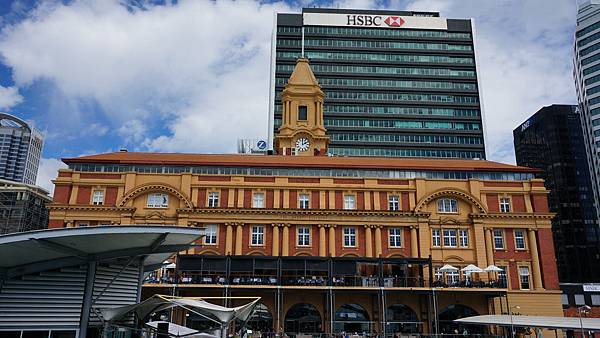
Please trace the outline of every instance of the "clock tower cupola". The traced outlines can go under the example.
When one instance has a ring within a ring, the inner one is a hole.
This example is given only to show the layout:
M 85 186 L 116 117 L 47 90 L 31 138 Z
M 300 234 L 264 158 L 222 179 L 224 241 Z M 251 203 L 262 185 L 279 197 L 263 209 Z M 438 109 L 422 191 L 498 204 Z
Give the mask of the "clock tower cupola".
M 300 57 L 281 95 L 282 107 L 282 123 L 275 138 L 275 147 L 279 154 L 288 155 L 293 154 L 303 156 L 326 155 L 329 141 L 324 125 L 323 112 L 324 94 L 310 67 L 308 59 Z

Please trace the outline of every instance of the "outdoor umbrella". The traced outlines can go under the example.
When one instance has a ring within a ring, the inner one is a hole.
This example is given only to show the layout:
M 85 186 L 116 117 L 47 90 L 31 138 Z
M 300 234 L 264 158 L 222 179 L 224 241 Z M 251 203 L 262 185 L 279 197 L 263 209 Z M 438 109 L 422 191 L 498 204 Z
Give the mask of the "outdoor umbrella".
M 443 266 L 438 270 L 441 272 L 447 272 L 454 271 L 458 271 L 459 269 L 451 265 L 447 264 Z
M 470 264 L 460 270 L 462 271 L 469 274 L 472 273 L 476 273 L 485 272 L 482 269 L 472 264 Z
M 494 265 L 490 265 L 484 269 L 483 270 L 483 271 L 488 272 L 499 272 L 503 271 L 502 269 Z

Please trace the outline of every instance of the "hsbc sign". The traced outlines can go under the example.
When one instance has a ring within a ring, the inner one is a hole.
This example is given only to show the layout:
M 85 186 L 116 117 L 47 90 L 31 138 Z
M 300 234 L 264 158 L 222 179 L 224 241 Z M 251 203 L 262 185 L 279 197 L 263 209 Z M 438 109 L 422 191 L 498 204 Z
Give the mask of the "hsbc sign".
M 447 30 L 447 24 L 446 19 L 437 17 L 401 16 L 385 15 L 352 14 L 332 13 L 304 13 L 303 16 L 304 25 L 311 26 L 333 26 L 364 27 L 387 28 L 393 29 L 404 28 L 415 28 L 428 29 Z

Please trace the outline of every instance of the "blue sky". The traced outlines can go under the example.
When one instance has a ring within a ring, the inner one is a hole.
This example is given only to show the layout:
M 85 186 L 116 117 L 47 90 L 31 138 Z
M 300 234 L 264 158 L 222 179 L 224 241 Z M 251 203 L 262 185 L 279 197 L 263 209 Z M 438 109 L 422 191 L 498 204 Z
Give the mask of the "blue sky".
M 442 16 L 452 18 L 474 18 L 476 25 L 476 48 L 485 114 L 488 159 L 513 163 L 512 130 L 543 105 L 575 102 L 571 58 L 576 9 L 573 0 L 400 0 L 378 1 L 356 0 L 322 1 L 213 1 L 77 0 L 51 1 L 0 1 L 0 109 L 32 122 L 47 135 L 37 184 L 50 188 L 61 158 L 117 150 L 122 147 L 138 151 L 234 152 L 238 137 L 263 137 L 267 131 L 270 38 L 274 11 L 299 12 L 301 7 L 374 8 L 409 10 L 440 11 Z

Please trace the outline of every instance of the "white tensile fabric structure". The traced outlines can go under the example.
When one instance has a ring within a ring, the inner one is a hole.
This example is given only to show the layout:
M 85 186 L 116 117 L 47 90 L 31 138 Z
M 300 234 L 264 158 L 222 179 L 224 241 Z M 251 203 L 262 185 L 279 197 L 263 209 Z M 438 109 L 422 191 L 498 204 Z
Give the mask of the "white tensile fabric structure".
M 241 306 L 230 308 L 225 307 L 207 302 L 201 298 L 187 298 L 159 295 L 155 295 L 140 303 L 111 309 L 106 309 L 102 310 L 102 314 L 105 320 L 109 322 L 114 322 L 126 317 L 131 313 L 135 313 L 137 317 L 141 319 L 145 318 L 152 313 L 175 307 L 180 307 L 200 314 L 222 325 L 226 324 L 235 319 L 245 321 L 249 318 L 260 298 L 258 297 L 249 303 Z

